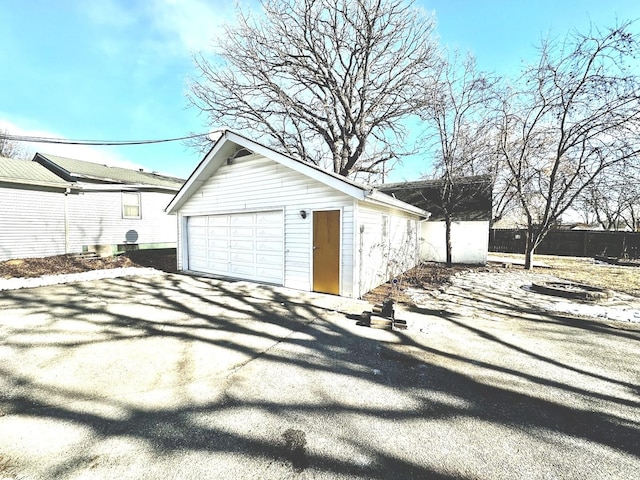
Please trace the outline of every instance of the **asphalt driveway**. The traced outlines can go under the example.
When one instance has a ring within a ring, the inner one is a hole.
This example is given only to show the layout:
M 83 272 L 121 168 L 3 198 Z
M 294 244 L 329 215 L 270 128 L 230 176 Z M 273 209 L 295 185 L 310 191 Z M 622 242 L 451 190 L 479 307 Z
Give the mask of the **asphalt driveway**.
M 369 307 L 362 302 L 254 285 L 163 274 L 0 292 L 0 478 L 41 479 L 108 479 L 299 478 L 574 479 L 635 478 L 640 468 L 640 324 L 582 319 L 560 314 L 549 314 L 500 294 L 498 287 L 471 302 L 462 289 L 436 304 L 397 313 L 409 321 L 409 331 L 389 332 L 359 327 L 351 316 Z

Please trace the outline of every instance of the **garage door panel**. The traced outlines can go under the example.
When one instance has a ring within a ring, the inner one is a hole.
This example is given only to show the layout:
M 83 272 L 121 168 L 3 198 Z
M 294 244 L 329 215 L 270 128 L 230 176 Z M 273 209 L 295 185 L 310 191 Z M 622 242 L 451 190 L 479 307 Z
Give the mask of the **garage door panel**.
M 257 234 L 258 238 L 281 238 L 281 228 L 275 227 L 259 227 L 257 230 Z
M 256 269 L 256 278 L 265 281 L 276 283 L 281 277 L 281 272 L 274 271 L 274 268 L 264 267 L 260 267 Z
M 254 252 L 249 252 L 245 253 L 232 251 L 230 254 L 230 261 L 234 263 L 249 264 L 253 265 L 255 263 L 254 258 Z
M 225 275 L 229 273 L 229 261 L 221 261 L 213 259 L 208 261 L 207 266 L 207 270 L 204 271 L 210 271 L 218 274 Z
M 207 242 L 209 249 L 220 250 L 228 250 L 229 246 L 229 241 L 225 239 L 223 239 L 209 238 L 208 243 Z
M 258 241 L 256 245 L 256 251 L 261 252 L 282 252 L 283 248 L 282 242 L 278 241 Z
M 206 228 L 205 226 L 201 226 L 195 225 L 197 226 L 190 226 L 190 232 L 194 238 L 201 238 L 206 237 Z
M 235 226 L 236 225 L 253 225 L 255 220 L 255 214 L 238 214 L 234 215 L 230 215 L 230 224 Z
M 273 255 L 260 255 L 260 254 L 256 256 L 256 263 L 259 265 L 281 265 L 282 263 L 282 257 Z
M 206 237 L 190 237 L 189 242 L 190 251 L 195 251 L 195 249 L 205 249 L 206 251 L 207 245 L 207 241 Z
M 256 224 L 260 225 L 265 224 L 269 225 L 277 222 L 281 222 L 282 218 L 281 212 L 260 212 L 256 214 Z
M 204 216 L 195 216 L 193 217 L 189 217 L 189 228 L 193 228 L 201 226 L 206 226 L 208 223 L 208 217 Z
M 244 277 L 255 277 L 255 270 L 254 266 L 243 265 L 239 264 L 231 264 L 230 273 Z
M 208 229 L 208 235 L 211 237 L 222 237 L 227 238 L 229 234 L 229 227 L 217 226 L 211 227 L 211 225 Z
M 283 211 L 271 211 L 269 212 L 258 212 L 191 217 L 188 220 L 189 269 L 197 271 L 254 280 L 283 284 L 284 258 Z
M 211 226 L 227 226 L 229 221 L 229 219 L 227 215 L 224 215 L 220 216 L 215 216 L 205 217 L 208 218 L 208 225 Z
M 215 250 L 209 252 L 209 258 L 215 261 L 221 261 L 228 262 L 229 260 L 229 255 L 228 251 L 224 250 Z
M 254 227 L 232 227 L 230 230 L 230 238 L 254 238 Z
M 192 257 L 190 259 L 190 268 L 197 271 L 206 271 L 207 268 L 208 270 L 208 261 L 206 258 Z
M 254 249 L 254 242 L 251 240 L 239 240 L 233 239 L 229 241 L 229 246 L 231 250 L 248 250 L 253 251 Z

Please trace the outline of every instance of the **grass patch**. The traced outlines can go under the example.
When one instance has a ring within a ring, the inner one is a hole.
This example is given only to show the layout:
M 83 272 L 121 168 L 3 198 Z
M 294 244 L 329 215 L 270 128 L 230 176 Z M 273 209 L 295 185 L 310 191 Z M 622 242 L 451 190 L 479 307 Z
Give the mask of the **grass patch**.
M 621 292 L 638 297 L 640 297 L 640 267 L 628 266 L 619 266 L 598 262 L 591 258 L 542 255 L 535 255 L 533 260 L 542 262 L 550 268 L 534 268 L 533 272 L 547 273 L 568 281 Z M 513 259 L 524 262 L 524 255 L 516 254 L 490 253 L 491 257 L 503 259 Z M 515 265 L 514 268 L 523 268 Z

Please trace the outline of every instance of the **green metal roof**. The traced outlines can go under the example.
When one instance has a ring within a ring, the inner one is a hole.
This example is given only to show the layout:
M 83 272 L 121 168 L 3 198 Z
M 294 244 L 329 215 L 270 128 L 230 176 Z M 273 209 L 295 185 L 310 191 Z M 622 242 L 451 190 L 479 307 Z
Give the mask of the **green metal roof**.
M 35 162 L 24 160 L 19 160 L 0 157 L 0 181 L 15 183 L 32 185 L 69 186 L 70 184 L 43 166 Z
M 38 153 L 34 160 L 48 166 L 47 163 L 62 170 L 61 175 L 71 180 L 76 179 L 80 181 L 97 181 L 107 183 L 142 185 L 147 185 L 177 190 L 183 185 L 184 179 L 167 176 L 156 173 L 116 167 L 46 154 Z M 46 162 L 41 162 L 43 158 Z

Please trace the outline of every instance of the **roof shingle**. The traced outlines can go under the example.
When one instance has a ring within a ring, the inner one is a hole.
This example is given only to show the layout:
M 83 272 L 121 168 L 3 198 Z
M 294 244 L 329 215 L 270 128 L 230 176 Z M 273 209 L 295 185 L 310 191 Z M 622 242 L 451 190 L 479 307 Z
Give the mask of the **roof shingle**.
M 162 175 L 161 174 L 117 167 L 108 166 L 101 164 L 51 155 L 38 153 L 34 160 L 42 163 L 42 159 L 62 170 L 61 174 L 70 180 L 74 179 L 92 181 L 98 181 L 107 183 L 128 184 L 140 184 L 167 188 L 177 190 L 182 186 L 184 180 L 179 178 Z
M 19 160 L 0 157 L 0 181 L 3 180 L 13 183 L 18 183 L 34 185 L 40 185 L 67 186 L 69 183 L 38 163 L 26 160 Z

